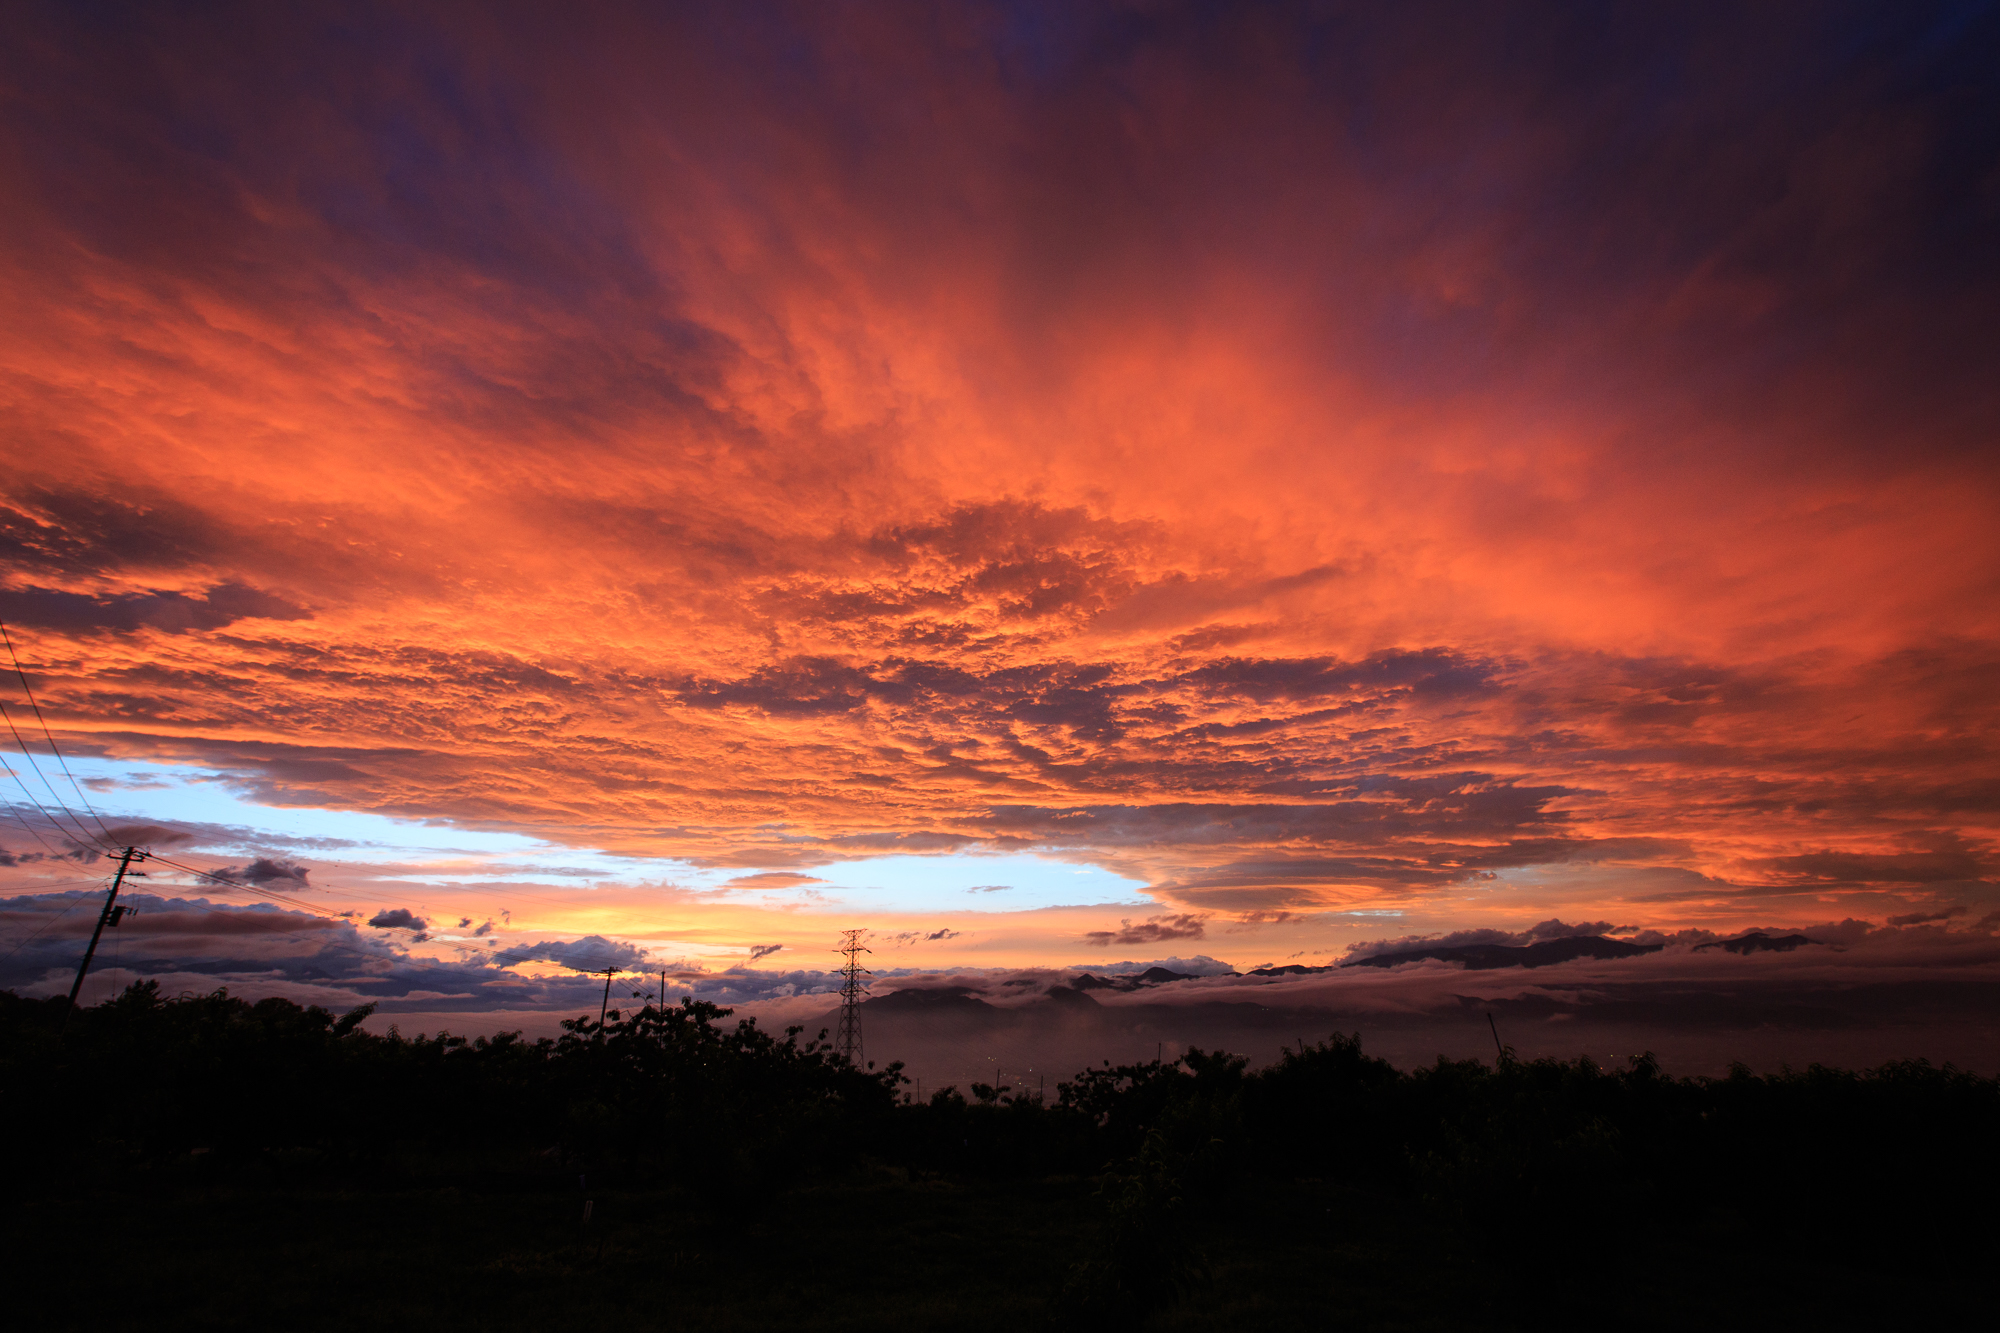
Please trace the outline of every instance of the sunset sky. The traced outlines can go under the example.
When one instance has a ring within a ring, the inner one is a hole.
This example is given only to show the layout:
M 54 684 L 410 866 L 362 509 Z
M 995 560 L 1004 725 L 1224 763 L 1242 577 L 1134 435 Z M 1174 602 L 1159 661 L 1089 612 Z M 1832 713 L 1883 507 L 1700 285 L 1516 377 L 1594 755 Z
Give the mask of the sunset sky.
M 17 5 L 1 45 L 0 616 L 96 825 L 9 678 L 10 769 L 0 985 L 65 992 L 105 874 L 34 803 L 286 898 L 278 906 L 155 868 L 88 1001 L 127 981 L 471 1012 L 568 1003 L 593 985 L 563 964 L 649 966 L 745 999 L 821 988 L 839 929 L 870 928 L 877 971 L 1324 963 L 1364 940 L 1551 927 L 1684 941 L 1763 928 L 1950 953 L 1988 986 L 2000 975 L 2000 709 L 2000 13 L 1992 4 L 1746 6 L 1321 4 Z

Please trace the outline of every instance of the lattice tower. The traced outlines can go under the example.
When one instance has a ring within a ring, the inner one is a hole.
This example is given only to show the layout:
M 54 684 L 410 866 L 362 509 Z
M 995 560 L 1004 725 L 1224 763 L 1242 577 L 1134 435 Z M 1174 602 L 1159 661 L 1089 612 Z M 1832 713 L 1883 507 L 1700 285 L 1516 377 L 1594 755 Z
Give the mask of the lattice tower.
M 844 955 L 842 1005 L 836 1037 L 836 1047 L 853 1065 L 860 1066 L 864 1060 L 861 1020 L 859 1010 L 862 996 L 867 984 L 863 979 L 871 974 L 860 966 L 859 954 L 873 952 L 860 943 L 866 931 L 861 928 L 842 931 L 842 941 L 838 951 Z

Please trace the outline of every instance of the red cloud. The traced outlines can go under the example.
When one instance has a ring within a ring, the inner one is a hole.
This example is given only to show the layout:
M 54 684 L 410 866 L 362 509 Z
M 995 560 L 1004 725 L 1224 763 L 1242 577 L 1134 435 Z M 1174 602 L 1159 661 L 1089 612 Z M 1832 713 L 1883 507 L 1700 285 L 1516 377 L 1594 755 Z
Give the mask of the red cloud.
M 1119 930 L 1087 932 L 1083 938 L 1091 947 L 1102 948 L 1117 945 L 1138 945 L 1159 943 L 1180 939 L 1198 939 L 1205 935 L 1204 917 L 1192 914 L 1170 914 L 1149 918 L 1135 926 L 1128 920 L 1121 920 Z
M 596 11 L 576 16 L 559 53 L 517 16 L 390 15 L 365 69 L 316 36 L 330 7 L 277 24 L 222 10 L 103 26 L 54 6 L 26 19 L 8 70 L 16 123 L 0 254 L 9 274 L 0 592 L 54 728 L 82 753 L 210 765 L 265 801 L 448 820 L 746 873 L 731 888 L 801 887 L 814 867 L 886 854 L 1037 850 L 1091 860 L 1144 882 L 1173 912 L 1126 931 L 1198 931 L 1199 918 L 1437 900 L 1542 867 L 1663 872 L 1718 911 L 1780 894 L 1952 893 L 1995 878 L 1994 602 L 2000 469 L 1988 444 L 2000 271 L 1957 221 L 1985 207 L 1993 157 L 1930 92 L 1946 55 L 1893 37 L 1833 60 L 1810 18 L 1727 35 L 1699 20 L 1609 43 L 1477 15 L 1443 28 L 1398 8 L 1335 69 L 1304 8 L 1265 6 L 1139 27 L 1083 11 L 1022 57 L 973 24 L 890 8 L 874 14 Z

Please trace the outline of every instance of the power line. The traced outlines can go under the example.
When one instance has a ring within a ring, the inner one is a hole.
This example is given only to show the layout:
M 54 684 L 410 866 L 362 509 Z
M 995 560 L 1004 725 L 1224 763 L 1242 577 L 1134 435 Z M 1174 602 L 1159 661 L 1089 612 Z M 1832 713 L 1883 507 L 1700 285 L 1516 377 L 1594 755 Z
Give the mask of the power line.
M 486 885 L 479 890 L 482 895 L 510 897 L 561 907 L 573 907 L 574 902 L 526 892 L 522 890 L 502 888 Z M 252 892 L 263 892 L 251 886 L 236 883 L 211 872 L 180 864 L 154 853 L 153 859 L 188 873 L 198 875 L 211 882 L 242 888 Z M 307 911 L 313 910 L 309 905 L 299 904 Z
M 383 955 L 343 944 L 333 939 L 313 938 L 303 931 L 274 930 L 267 933 L 274 937 L 317 946 L 321 952 L 339 952 L 364 961 L 380 961 Z M 206 915 L 223 915 L 226 908 L 179 899 L 166 901 L 179 903 L 183 909 Z M 344 918 L 316 913 L 301 905 L 292 905 L 294 909 L 331 925 L 345 924 Z M 217 882 L 253 893 L 261 892 L 249 886 L 217 878 Z M 205 873 L 176 865 L 175 868 L 199 875 Z M 57 919 L 75 906 L 73 901 Z M 42 927 L 47 930 L 53 921 Z M 151 860 L 158 861 L 159 857 L 151 856 Z
M 73 838 L 80 834 L 80 841 L 90 845 L 97 840 L 63 804 L 59 794 L 40 767 L 27 743 L 20 733 L 4 703 L 0 703 L 0 718 L 4 718 L 10 732 L 15 738 L 23 757 L 47 790 L 56 809 L 69 816 L 75 833 L 69 833 Z M 58 822 L 30 791 L 30 799 L 52 823 Z M 20 782 L 25 793 L 29 790 L 24 782 Z M 17 772 L 16 780 L 21 781 Z
M 149 852 L 146 859 L 195 876 L 204 883 L 211 886 L 237 889 L 328 923 L 341 923 L 345 918 L 320 913 L 309 904 L 212 872 L 173 861 Z M 365 959 L 379 956 L 327 940 L 314 941 L 323 949 L 335 949 Z M 273 931 L 279 937 L 307 942 L 307 937 L 303 932 Z M 193 910 L 218 914 L 223 909 L 187 904 Z
M 158 863 L 196 876 L 209 885 L 237 889 L 304 912 L 323 919 L 334 920 L 341 918 L 326 916 L 307 903 L 251 884 L 238 881 L 217 873 L 179 863 L 153 852 L 148 858 Z
M 383 961 L 384 954 L 359 948 L 332 938 L 315 938 L 302 931 L 272 930 L 269 936 L 314 945 L 321 952 L 337 952 L 365 962 Z M 181 909 L 207 915 L 223 915 L 227 908 L 178 899 L 168 901 L 180 903 Z M 309 908 L 296 908 L 329 925 L 347 924 L 344 918 L 313 913 Z M 218 878 L 218 882 L 254 893 L 262 892 L 251 887 Z M 197 875 L 206 873 L 170 862 L 161 862 Z M 154 856 L 149 858 L 159 863 L 160 858 Z M 594 975 L 587 971 L 581 975 Z
M 162 857 L 152 852 L 150 860 L 194 876 L 205 885 L 237 889 L 330 924 L 345 924 L 346 918 L 319 912 L 311 905 L 278 893 Z M 303 931 L 271 931 L 277 937 L 317 944 L 320 949 L 342 952 L 363 960 L 379 960 L 382 955 L 363 950 L 328 939 L 311 940 Z M 224 909 L 212 906 L 199 906 L 188 902 L 190 910 L 218 914 Z
M 65 859 L 68 854 L 53 847 L 33 824 L 24 818 L 19 818 L 18 822 L 44 849 L 45 854 L 54 859 Z M 32 803 L 34 798 L 20 778 L 19 774 L 9 764 L 8 769 Z M 14 817 L 14 812 L 18 807 L 8 806 L 6 810 L 10 817 Z M 36 808 L 41 809 L 37 803 Z
M 207 886 L 234 889 L 268 901 L 275 905 L 291 909 L 316 919 L 331 923 L 342 922 L 344 918 L 321 913 L 312 905 L 280 893 L 262 888 L 254 884 L 242 882 L 216 872 L 178 862 L 154 853 L 147 853 L 145 858 L 195 877 L 202 884 Z M 36 799 L 33 793 L 20 778 L 19 773 L 14 773 L 16 780 L 35 808 L 58 829 L 63 828 Z M 358 958 L 369 959 L 379 956 L 364 951 L 347 947 L 328 940 L 315 941 L 323 949 L 332 949 L 349 953 Z M 62 858 L 65 854 L 54 850 L 32 825 L 24 820 L 20 824 L 54 857 Z M 8 725 L 22 746 L 23 755 L 28 758 L 33 767 L 33 753 L 27 749 L 25 742 L 21 740 L 18 730 L 14 728 L 11 717 L 6 717 Z M 302 932 L 271 932 L 281 937 L 306 942 L 306 937 Z M 13 952 L 17 952 L 54 924 L 53 920 L 16 948 Z M 37 776 L 42 778 L 44 785 L 48 786 L 53 797 L 54 789 L 40 769 L 36 767 Z M 57 915 L 57 921 L 75 905 L 73 902 Z M 86 846 L 95 840 L 89 837 L 87 830 L 82 840 Z M 4 705 L 0 705 L 0 716 L 4 716 Z M 220 909 L 208 908 L 207 911 L 214 912 Z M 92 816 L 96 818 L 96 812 L 92 808 Z M 93 939 L 92 952 L 96 945 Z M 51 737 L 51 747 L 55 748 Z M 11 951 L 6 957 L 13 956 Z M 89 959 L 86 954 L 86 966 Z M 121 871 L 125 868 L 121 863 Z M 57 751 L 59 760 L 61 754 Z M 71 775 L 73 783 L 75 778 Z M 77 826 L 81 828 L 80 821 Z M 102 824 L 101 818 L 98 822 Z M 9 647 L 11 653 L 11 643 Z
M 2 702 L 0 712 L 22 755 L 50 795 L 55 809 L 68 818 L 67 825 L 40 802 L 21 775 L 10 766 L 10 772 L 36 811 L 64 836 L 74 836 L 79 846 L 110 845 L 111 833 L 70 768 L 34 695 L 4 622 L 0 622 L 0 643 L 6 647 L 16 675 L 51 751 L 103 838 L 103 843 L 70 811 L 39 763 Z M 344 919 L 319 913 L 311 904 L 219 874 L 128 847 L 120 859 L 119 872 L 78 975 L 79 988 L 104 926 L 118 924 L 111 905 L 128 871 L 132 860 L 150 859 L 196 877 L 202 884 L 235 889 L 330 923 Z M 10 958 L 56 923 L 75 906 L 75 900 L 6 956 Z M 62 857 L 30 822 L 23 819 L 21 824 L 51 856 Z M 364 951 L 346 948 L 331 941 L 318 941 L 321 948 L 339 949 L 363 958 L 374 957 Z M 306 936 L 298 932 L 273 932 L 303 942 Z M 73 1008 L 76 992 L 74 987 L 71 995 Z
M 28 898 L 48 895 L 50 891 L 71 885 L 92 882 L 88 876 L 84 878 L 70 878 L 51 881 L 41 881 L 20 885 L 24 892 L 14 895 L 15 898 Z M 98 882 L 102 881 L 102 876 L 96 877 Z
M 312 904 L 251 884 L 232 879 L 219 873 L 180 863 L 157 853 L 148 853 L 148 860 L 196 877 L 202 885 L 235 889 L 327 922 L 341 922 L 346 918 L 319 912 Z M 303 935 L 273 932 L 287 937 L 304 939 Z M 356 956 L 373 957 L 355 949 Z M 342 947 L 328 943 L 325 947 Z
M 192 876 L 204 885 L 238 890 L 332 925 L 345 924 L 346 918 L 321 913 L 311 905 L 291 897 L 213 872 L 165 858 L 156 853 L 148 853 L 146 859 Z M 305 932 L 274 930 L 271 935 L 317 946 L 321 950 L 341 953 L 366 961 L 379 961 L 383 955 L 330 939 L 309 937 Z M 181 900 L 189 910 L 218 915 L 224 910 L 220 907 L 199 905 Z M 72 902 L 57 919 L 73 907 Z M 15 949 L 23 948 L 35 937 Z M 53 925 L 53 920 L 41 929 Z
M 11 959 L 22 950 L 26 948 L 55 925 L 75 907 L 86 890 L 77 888 L 68 895 L 69 900 L 63 908 L 32 934 L 15 946 L 4 955 L 0 955 L 0 961 Z
M 97 839 L 84 830 L 79 822 L 74 826 L 83 832 L 81 838 L 70 832 L 42 804 L 15 768 L 10 763 L 9 770 L 32 805 L 50 822 L 51 826 L 68 837 L 85 845 L 96 845 Z M 4 718 L 10 731 L 14 735 L 23 757 L 54 798 L 54 789 L 40 769 L 26 743 L 21 737 L 4 705 L 0 703 L 0 718 Z M 56 854 L 53 848 L 49 848 L 52 854 Z M 44 848 L 50 845 L 43 841 Z M 56 805 L 61 809 L 59 800 Z
M 302 931 L 272 930 L 268 935 L 297 942 L 315 944 L 323 951 L 342 952 L 363 960 L 378 960 L 383 956 L 327 939 L 314 939 Z M 226 909 L 219 906 L 197 903 L 184 899 L 162 899 L 170 903 L 179 903 L 185 910 L 208 915 L 223 915 Z M 346 924 L 343 918 L 311 914 L 313 919 L 323 921 L 333 925 Z
M 23 757 L 42 784 L 47 789 L 56 808 L 70 817 L 74 833 L 67 829 L 41 803 L 18 773 L 14 771 L 15 779 L 36 809 L 67 837 L 87 845 L 96 844 L 98 840 L 67 809 L 53 785 L 41 769 L 32 751 L 14 723 L 11 713 L 0 702 L 0 719 L 4 719 Z
M 328 952 L 339 953 L 364 962 L 380 962 L 385 960 L 385 954 L 359 948 L 335 938 L 315 937 L 303 931 L 273 930 L 268 932 L 268 936 L 312 945 L 322 954 Z M 277 898 L 253 887 L 173 862 L 164 862 L 154 854 L 149 859 L 206 879 L 221 886 L 239 888 L 256 895 Z M 166 900 L 179 905 L 180 909 L 205 915 L 224 915 L 228 907 L 192 902 L 184 899 Z M 319 914 L 308 907 L 278 898 L 294 909 L 331 926 L 349 924 L 342 917 Z M 52 920 L 16 948 L 16 952 L 52 926 L 76 906 L 73 900 Z M 328 983 L 342 984 L 329 976 Z M 75 900 L 79 895 L 71 894 Z M 604 1002 L 608 1004 L 608 993 Z M 585 976 L 593 974 L 585 971 Z M 628 969 L 613 969 L 619 971 Z
M 0 620 L 0 642 L 4 643 L 27 698 L 53 754 L 104 837 L 109 841 L 110 831 L 89 801 L 86 793 L 69 768 L 39 707 L 4 622 Z
M 0 645 L 6 646 L 12 666 L 49 748 L 100 833 L 95 836 L 67 806 L 35 756 L 4 704 L 0 702 L 0 713 L 29 767 L 51 797 L 53 811 L 42 803 L 17 770 L 9 770 L 34 809 L 46 820 L 51 830 L 83 847 L 109 847 L 112 842 L 111 832 L 69 766 L 41 710 L 4 622 L 0 622 Z M 146 858 L 193 876 L 204 885 L 234 889 L 323 921 L 337 922 L 345 919 L 323 914 L 305 902 L 215 873 L 148 853 Z M 70 854 L 53 847 L 32 822 L 22 818 L 20 824 L 52 857 L 63 858 Z M 556 904 L 558 900 L 516 890 L 488 889 L 500 895 Z M 73 902 L 8 956 L 29 945 L 74 906 Z M 320 947 L 338 949 L 366 959 L 375 955 L 319 940 Z M 304 935 L 291 932 L 273 932 L 286 937 L 303 940 Z

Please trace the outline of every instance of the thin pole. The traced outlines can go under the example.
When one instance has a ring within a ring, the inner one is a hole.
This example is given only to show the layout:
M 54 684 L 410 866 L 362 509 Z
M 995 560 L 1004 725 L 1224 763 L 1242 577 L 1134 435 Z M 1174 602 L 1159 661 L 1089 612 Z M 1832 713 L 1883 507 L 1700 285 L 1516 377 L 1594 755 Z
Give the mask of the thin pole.
M 605 972 L 606 980 L 600 1012 L 600 1021 L 597 1039 L 602 1042 L 606 1014 L 608 1010 L 608 998 L 611 981 L 616 972 L 616 968 L 607 968 Z
M 64 1014 L 63 1027 L 66 1031 L 70 1016 L 74 1012 L 82 985 L 106 925 L 112 920 L 113 906 L 132 862 L 145 859 L 145 854 L 134 847 L 128 847 L 120 854 L 118 868 L 69 995 L 69 1003 Z
M 1496 1045 L 1497 1056 L 1496 1063 L 1504 1063 L 1507 1057 L 1506 1050 L 1499 1037 L 1493 1014 L 1490 1010 L 1488 1014 L 1489 1023 Z

